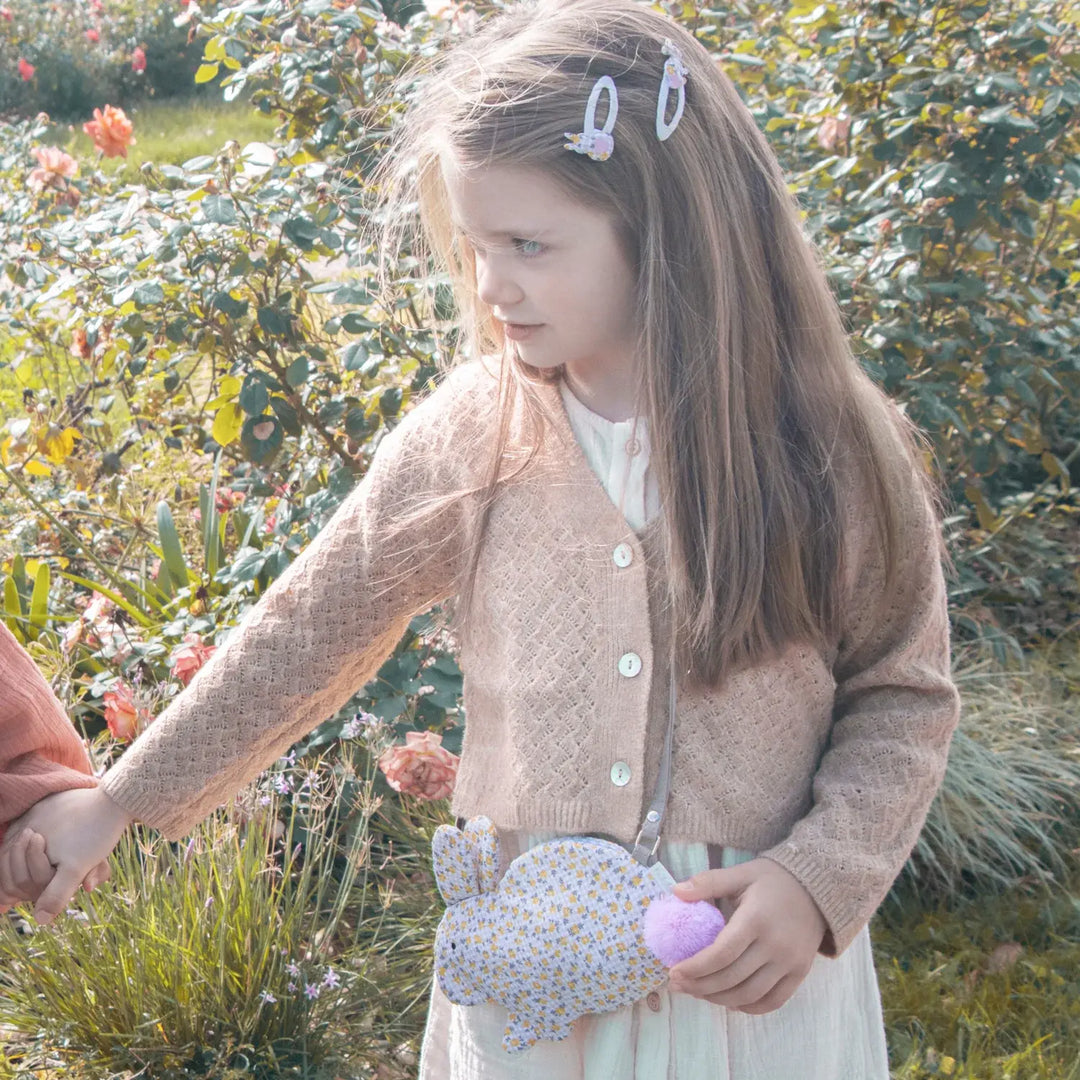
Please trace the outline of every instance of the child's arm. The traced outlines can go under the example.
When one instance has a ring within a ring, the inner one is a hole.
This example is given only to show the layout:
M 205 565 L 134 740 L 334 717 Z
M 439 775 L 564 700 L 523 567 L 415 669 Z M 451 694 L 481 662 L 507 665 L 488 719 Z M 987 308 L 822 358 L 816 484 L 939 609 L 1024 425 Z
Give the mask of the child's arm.
M 352 694 L 372 678 L 416 614 L 454 593 L 464 557 L 466 532 L 462 502 L 450 504 L 400 530 L 402 515 L 447 492 L 476 485 L 466 470 L 467 455 L 454 443 L 475 413 L 469 371 L 453 374 L 384 438 L 365 477 L 314 540 L 246 615 L 188 686 L 153 723 L 103 778 L 100 791 L 128 817 L 153 826 L 170 839 L 177 839 L 281 755 L 288 747 L 342 706 Z M 102 803 L 91 815 L 104 839 L 96 854 L 118 837 L 117 820 Z M 55 835 L 42 825 L 51 859 L 63 867 L 68 840 L 59 824 Z M 68 896 L 50 895 L 51 910 L 60 909 L 74 890 L 78 870 L 73 862 L 65 878 Z

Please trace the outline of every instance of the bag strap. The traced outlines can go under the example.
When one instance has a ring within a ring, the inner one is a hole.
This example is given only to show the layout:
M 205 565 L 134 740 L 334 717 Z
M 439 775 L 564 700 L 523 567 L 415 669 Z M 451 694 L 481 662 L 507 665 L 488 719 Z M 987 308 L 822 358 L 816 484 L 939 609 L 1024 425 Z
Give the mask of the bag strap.
M 650 866 L 656 861 L 660 840 L 660 831 L 666 809 L 670 786 L 671 766 L 676 708 L 676 666 L 673 654 L 670 669 L 669 712 L 663 752 L 653 797 L 635 841 L 631 853 L 635 860 L 645 866 Z

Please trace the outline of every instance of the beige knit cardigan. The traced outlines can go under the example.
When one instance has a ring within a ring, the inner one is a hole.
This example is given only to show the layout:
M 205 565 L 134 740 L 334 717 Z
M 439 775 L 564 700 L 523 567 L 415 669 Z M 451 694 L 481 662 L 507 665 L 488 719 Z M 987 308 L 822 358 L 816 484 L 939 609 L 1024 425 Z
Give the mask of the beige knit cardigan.
M 826 650 L 794 644 L 778 660 L 732 674 L 718 690 L 680 692 L 666 836 L 758 851 L 786 867 L 807 888 L 829 923 L 823 953 L 840 953 L 870 918 L 910 853 L 943 773 L 959 700 L 950 676 L 948 622 L 936 522 L 914 482 L 896 587 L 885 596 L 882 569 L 858 492 L 848 492 L 847 514 L 855 539 L 843 636 Z M 485 813 L 501 828 L 600 833 L 631 841 L 653 788 L 666 720 L 666 622 L 660 609 L 664 569 L 652 526 L 637 536 L 608 498 L 573 437 L 556 385 L 540 389 L 553 420 L 539 452 L 523 476 L 503 486 L 484 532 L 471 619 L 460 642 L 467 727 L 452 810 L 463 817 Z M 454 595 L 466 563 L 474 506 L 468 498 L 434 509 L 406 532 L 397 527 L 403 510 L 478 482 L 481 458 L 472 437 L 493 421 L 495 380 L 475 362 L 458 368 L 383 440 L 364 479 L 305 551 L 267 591 L 191 683 L 104 777 L 104 790 L 134 816 L 176 839 L 340 706 L 373 676 L 414 615 Z

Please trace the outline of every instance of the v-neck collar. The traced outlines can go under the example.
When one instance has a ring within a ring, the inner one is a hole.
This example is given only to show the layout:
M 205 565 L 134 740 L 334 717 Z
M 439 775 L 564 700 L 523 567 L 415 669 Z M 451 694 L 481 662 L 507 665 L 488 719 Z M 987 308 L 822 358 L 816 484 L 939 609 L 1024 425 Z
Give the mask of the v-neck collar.
M 603 484 L 590 465 L 574 433 L 559 386 L 561 381 L 536 383 L 541 396 L 545 399 L 555 432 L 564 447 L 564 457 L 571 472 L 576 473 L 579 482 L 592 488 L 601 502 L 613 533 L 620 535 L 631 534 L 644 544 L 659 539 L 663 513 L 656 514 L 640 531 L 634 529 L 610 497 Z

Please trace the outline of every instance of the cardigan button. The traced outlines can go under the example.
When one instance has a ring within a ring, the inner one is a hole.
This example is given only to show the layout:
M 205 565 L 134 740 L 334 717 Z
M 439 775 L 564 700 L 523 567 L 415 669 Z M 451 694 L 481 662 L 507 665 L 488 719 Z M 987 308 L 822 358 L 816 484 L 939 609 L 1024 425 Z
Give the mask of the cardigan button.
M 642 662 L 640 656 L 633 652 L 629 652 L 620 657 L 618 664 L 618 669 L 620 674 L 628 678 L 632 678 L 638 675 L 642 668 Z
M 633 550 L 629 544 L 621 543 L 614 548 L 612 555 L 613 561 L 616 566 L 620 568 L 624 568 L 630 565 L 633 560 Z
M 629 783 L 631 776 L 631 771 L 629 766 L 626 762 L 618 761 L 612 765 L 610 772 L 610 777 L 612 782 L 615 786 L 622 787 Z
M 642 448 L 641 443 L 637 438 L 630 438 L 625 444 L 624 449 L 626 454 L 631 457 L 635 456 L 640 453 Z

